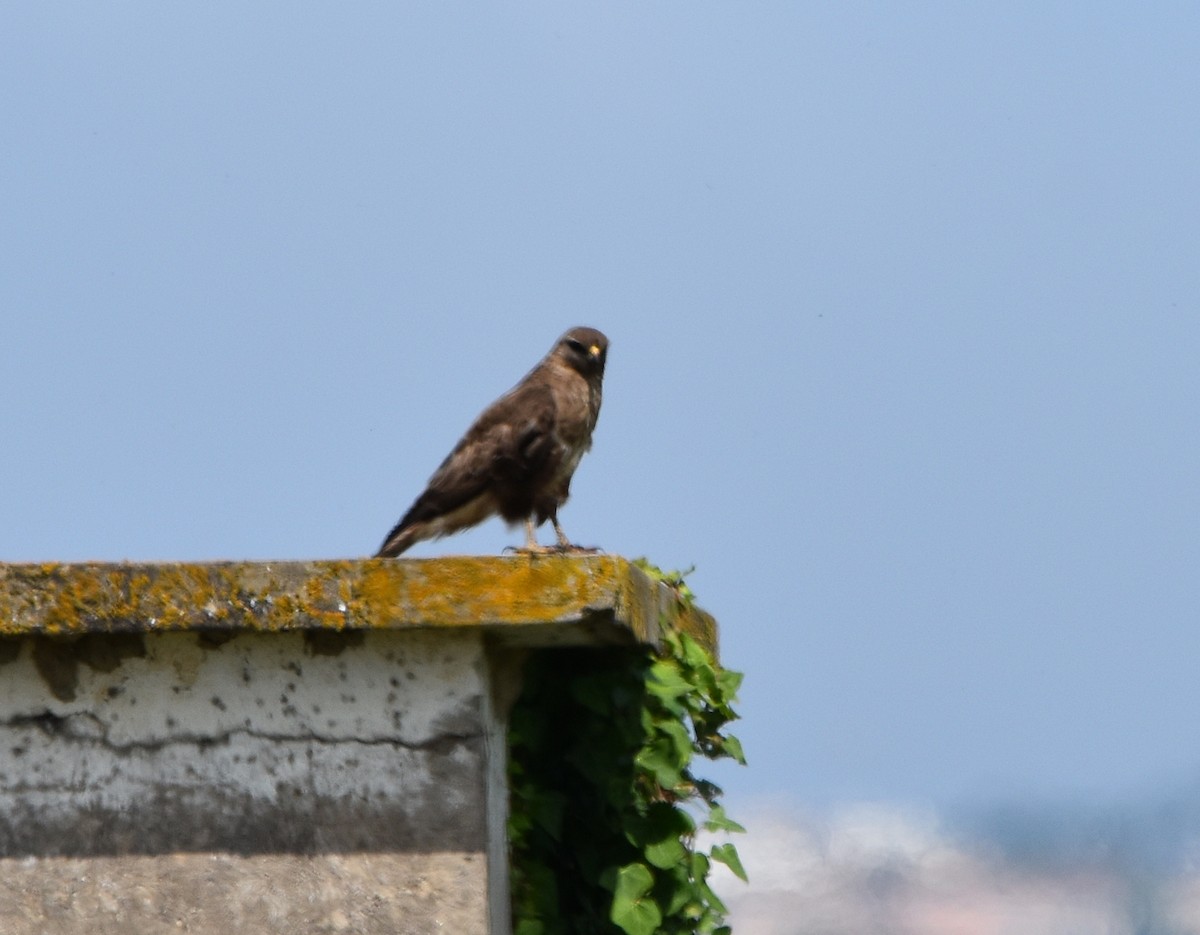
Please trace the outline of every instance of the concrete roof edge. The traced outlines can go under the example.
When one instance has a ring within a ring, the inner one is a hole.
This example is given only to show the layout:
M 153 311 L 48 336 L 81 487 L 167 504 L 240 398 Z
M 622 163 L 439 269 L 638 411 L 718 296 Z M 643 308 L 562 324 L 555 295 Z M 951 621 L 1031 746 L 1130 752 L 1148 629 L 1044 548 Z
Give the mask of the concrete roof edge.
M 658 642 L 660 622 L 664 618 L 716 652 L 717 633 L 714 618 L 699 609 L 683 607 L 667 586 L 656 583 L 619 555 L 548 555 L 523 556 L 244 562 L 158 563 L 0 564 L 0 637 L 203 630 L 246 632 L 317 630 L 477 627 L 533 645 L 563 642 Z

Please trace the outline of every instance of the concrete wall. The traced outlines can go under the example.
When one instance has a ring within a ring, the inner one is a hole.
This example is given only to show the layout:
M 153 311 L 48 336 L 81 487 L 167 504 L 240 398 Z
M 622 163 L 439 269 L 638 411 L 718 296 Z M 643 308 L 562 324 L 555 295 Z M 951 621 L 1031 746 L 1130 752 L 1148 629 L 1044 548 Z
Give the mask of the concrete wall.
M 663 616 L 713 647 L 716 624 L 704 613 L 680 608 L 668 591 L 616 556 L 504 558 L 185 564 L 0 565 L 0 935 L 311 935 L 315 933 L 508 935 L 509 923 L 505 711 L 519 688 L 520 658 L 530 647 L 654 642 Z
M 10 643 L 0 673 L 0 933 L 148 933 L 487 932 L 485 718 L 486 666 L 481 632 L 397 632 L 241 634 L 227 640 L 196 632 L 52 639 L 44 636 Z

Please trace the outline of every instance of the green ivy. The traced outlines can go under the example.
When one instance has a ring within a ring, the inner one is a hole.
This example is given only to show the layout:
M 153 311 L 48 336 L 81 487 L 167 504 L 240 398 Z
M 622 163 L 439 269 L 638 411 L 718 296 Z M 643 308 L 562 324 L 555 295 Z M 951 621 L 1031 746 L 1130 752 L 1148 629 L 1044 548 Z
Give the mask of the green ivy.
M 660 650 L 637 647 L 541 650 L 525 666 L 524 689 L 511 714 L 509 737 L 511 885 L 515 935 L 728 935 L 726 908 L 707 883 L 713 860 L 727 865 L 739 878 L 747 879 L 734 845 L 727 843 L 697 850 L 696 831 L 742 832 L 720 806 L 721 789 L 691 772 L 694 757 L 744 759 L 740 743 L 724 729 L 737 716 L 732 707 L 742 674 L 722 668 L 709 652 L 685 634 L 666 629 Z M 646 573 L 672 587 L 679 602 L 693 599 L 680 574 L 666 574 L 639 560 Z

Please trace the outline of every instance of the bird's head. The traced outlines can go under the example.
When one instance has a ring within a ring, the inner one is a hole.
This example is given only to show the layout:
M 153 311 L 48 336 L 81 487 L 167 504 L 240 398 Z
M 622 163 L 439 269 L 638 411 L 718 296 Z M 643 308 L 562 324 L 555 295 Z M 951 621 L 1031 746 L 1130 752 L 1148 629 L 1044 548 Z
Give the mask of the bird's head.
M 609 341 L 601 331 L 587 327 L 576 327 L 566 332 L 559 340 L 552 353 L 559 357 L 575 370 L 586 377 L 603 375 Z

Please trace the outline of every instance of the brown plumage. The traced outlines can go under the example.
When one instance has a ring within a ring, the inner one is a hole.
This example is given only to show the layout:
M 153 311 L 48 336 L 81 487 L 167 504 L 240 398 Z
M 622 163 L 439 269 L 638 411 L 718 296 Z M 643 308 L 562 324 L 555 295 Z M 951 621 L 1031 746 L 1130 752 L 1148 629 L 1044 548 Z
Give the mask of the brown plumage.
M 560 550 L 574 549 L 558 523 L 557 511 L 568 498 L 571 478 L 582 456 L 589 450 L 601 403 L 601 387 L 608 345 L 606 336 L 593 328 L 577 327 L 566 332 L 536 367 L 517 385 L 482 412 L 434 474 L 426 488 L 384 540 L 377 556 L 397 556 L 419 541 L 448 535 L 498 514 L 511 525 L 523 520 L 526 526 L 526 551 L 547 551 L 536 543 L 534 529 L 548 519 L 552 522 Z

